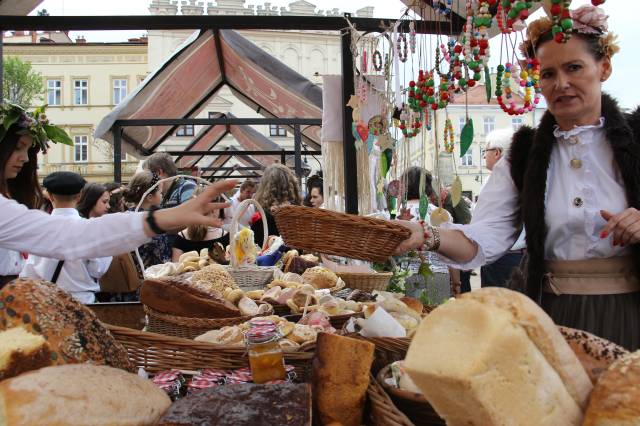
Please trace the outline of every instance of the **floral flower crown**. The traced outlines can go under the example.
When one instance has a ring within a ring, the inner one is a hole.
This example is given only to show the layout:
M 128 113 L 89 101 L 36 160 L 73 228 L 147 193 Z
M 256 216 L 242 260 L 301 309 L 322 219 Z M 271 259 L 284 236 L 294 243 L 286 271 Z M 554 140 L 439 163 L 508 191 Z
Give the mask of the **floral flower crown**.
M 598 37 L 600 42 L 602 53 L 606 56 L 610 57 L 619 51 L 619 47 L 616 41 L 617 37 L 613 34 L 608 32 L 608 25 L 607 21 L 608 17 L 601 8 L 590 5 L 584 5 L 574 10 L 571 10 L 571 18 L 573 22 L 573 32 L 582 34 L 591 35 Z M 520 46 L 521 52 L 527 56 L 531 56 L 538 44 L 539 39 L 544 35 L 552 31 L 553 22 L 545 16 L 534 21 L 527 26 L 527 38 Z
M 27 111 L 19 105 L 9 103 L 5 103 L 0 108 L 0 143 L 4 139 L 9 128 L 16 123 L 19 128 L 18 135 L 30 135 L 33 140 L 33 146 L 38 146 L 45 154 L 48 147 L 47 141 L 73 146 L 72 140 L 63 129 L 50 123 L 45 113 L 46 105 L 37 108 L 32 112 Z

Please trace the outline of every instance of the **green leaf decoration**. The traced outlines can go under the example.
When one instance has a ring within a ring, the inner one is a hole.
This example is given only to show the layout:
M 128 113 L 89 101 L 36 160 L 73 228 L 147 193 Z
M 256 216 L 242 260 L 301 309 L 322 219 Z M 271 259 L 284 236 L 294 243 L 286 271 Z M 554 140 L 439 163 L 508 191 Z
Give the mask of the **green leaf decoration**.
M 420 265 L 417 273 L 424 277 L 425 281 L 430 277 L 434 275 L 428 263 L 423 261 Z
M 473 141 L 474 131 L 473 126 L 473 122 L 470 117 L 463 128 L 461 132 L 460 141 L 460 157 L 464 156 L 471 145 Z
M 426 216 L 428 209 L 428 201 L 427 196 L 423 193 L 420 198 L 419 203 L 419 209 L 418 209 L 420 220 L 424 220 Z
M 49 124 L 45 124 L 43 126 L 45 133 L 46 131 L 47 138 L 54 142 L 72 146 L 74 145 L 71 139 L 64 130 L 58 127 Z
M 18 121 L 19 118 L 21 114 L 20 115 L 20 110 L 15 109 L 11 107 L 6 113 L 4 117 L 3 124 L 4 130 L 8 130 L 11 125 Z
M 456 175 L 454 182 L 452 184 L 451 193 L 451 197 L 452 205 L 454 208 L 458 205 L 461 200 L 462 196 L 462 184 L 459 176 Z
M 387 172 L 387 174 L 389 170 L 392 163 L 393 154 L 393 150 L 391 149 L 386 149 L 383 153 L 384 157 L 385 155 L 387 159 L 387 166 L 388 164 Z M 386 173 L 385 176 L 383 177 L 386 177 Z
M 389 168 L 387 157 L 384 153 L 380 157 L 380 174 L 383 179 L 385 178 L 388 172 Z
M 492 97 L 492 85 L 490 75 L 489 67 L 485 65 L 484 70 L 485 84 L 487 100 L 487 103 L 489 103 Z

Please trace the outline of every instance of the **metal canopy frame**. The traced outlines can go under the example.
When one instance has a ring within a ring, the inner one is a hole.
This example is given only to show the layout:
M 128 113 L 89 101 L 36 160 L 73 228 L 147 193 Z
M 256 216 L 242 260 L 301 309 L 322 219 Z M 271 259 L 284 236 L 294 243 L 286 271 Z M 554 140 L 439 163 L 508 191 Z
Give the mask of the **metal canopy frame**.
M 359 18 L 346 14 L 342 17 L 308 16 L 244 16 L 222 15 L 193 16 L 175 15 L 145 16 L 0 16 L 0 71 L 2 70 L 2 32 L 12 30 L 135 30 L 144 29 L 149 30 L 210 29 L 217 30 L 221 29 L 286 30 L 314 30 L 339 31 L 341 36 L 342 62 L 341 67 L 343 84 L 342 91 L 342 105 L 346 105 L 354 89 L 353 59 L 350 48 L 351 40 L 350 33 L 345 24 L 345 18 L 349 20 L 359 32 L 378 32 L 390 27 L 398 19 Z M 343 114 L 343 130 L 345 197 L 345 209 L 347 213 L 358 214 L 358 198 L 357 165 L 354 138 L 352 134 L 352 115 L 345 108 Z M 459 15 L 451 13 L 451 21 L 448 26 L 439 21 L 418 21 L 415 26 L 416 33 L 451 35 L 461 33 L 465 20 Z M 177 119 L 175 120 L 164 120 L 162 124 L 214 124 L 206 119 Z M 121 144 L 120 130 L 114 134 L 120 143 L 114 144 L 114 166 L 120 162 Z M 407 32 L 409 21 L 404 19 L 399 27 L 401 31 Z M 135 125 L 127 122 L 135 120 L 122 120 L 118 126 Z M 0 72 L 0 87 L 2 87 L 2 73 Z M 296 132 L 299 138 L 300 130 L 297 126 Z M 299 142 L 296 155 L 300 153 Z

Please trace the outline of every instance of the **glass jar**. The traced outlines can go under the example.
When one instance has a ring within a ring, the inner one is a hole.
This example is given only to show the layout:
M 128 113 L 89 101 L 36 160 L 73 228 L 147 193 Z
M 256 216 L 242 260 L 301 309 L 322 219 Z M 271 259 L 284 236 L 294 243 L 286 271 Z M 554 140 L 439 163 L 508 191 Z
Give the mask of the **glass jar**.
M 254 327 L 247 332 L 246 339 L 250 366 L 254 383 L 261 384 L 274 380 L 284 380 L 286 376 L 283 353 L 279 344 L 280 336 L 273 324 L 269 326 L 260 326 Z

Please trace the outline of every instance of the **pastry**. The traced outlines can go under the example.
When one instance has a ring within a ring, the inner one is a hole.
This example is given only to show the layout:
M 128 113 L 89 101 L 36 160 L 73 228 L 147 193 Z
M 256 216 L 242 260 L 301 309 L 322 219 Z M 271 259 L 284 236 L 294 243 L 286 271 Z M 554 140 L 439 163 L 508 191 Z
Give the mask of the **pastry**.
M 133 371 L 134 367 L 128 357 L 126 350 L 100 322 L 92 311 L 55 285 L 46 281 L 25 279 L 16 279 L 0 290 L 0 330 L 21 326 L 32 333 L 42 335 L 49 344 L 53 364 L 81 363 L 88 362 L 96 364 L 104 364 L 123 369 Z
M 43 424 L 54 425 L 67 425 L 96 426 L 108 424 L 116 426 L 153 425 L 169 407 L 171 403 L 168 395 L 150 381 L 116 368 L 83 364 L 46 367 L 0 382 L 0 424 L 15 426 Z
M 314 411 L 318 414 L 319 424 L 327 424 L 335 422 L 345 426 L 358 426 L 362 424 L 362 420 L 367 388 L 369 384 L 370 369 L 373 362 L 375 345 L 360 339 L 356 339 L 324 333 L 320 333 L 317 338 L 315 355 L 312 364 L 312 378 L 314 398 Z
M 300 344 L 293 341 L 285 338 L 286 339 L 282 339 L 278 342 L 281 348 L 287 350 L 296 350 L 300 348 Z
M 423 320 L 414 336 L 406 357 L 406 370 L 429 402 L 448 425 L 493 424 L 580 425 L 592 384 L 582 365 L 549 316 L 533 301 L 520 293 L 497 287 L 489 287 L 462 295 L 459 299 L 443 304 L 433 311 Z
M 258 306 L 256 302 L 251 299 L 247 297 L 242 297 L 238 303 L 238 308 L 243 316 L 254 316 L 258 314 Z
M 413 310 L 418 314 L 422 314 L 423 310 L 423 305 L 418 299 L 406 296 L 402 296 L 399 300 L 404 303 L 407 307 Z
M 317 331 L 312 327 L 308 325 L 296 324 L 295 325 L 292 331 L 288 336 L 289 339 L 299 344 L 301 344 L 310 341 L 315 341 L 317 336 Z
M 615 362 L 602 374 L 591 393 L 583 425 L 588 426 L 617 426 L 636 425 L 640 424 L 640 350 L 623 357 Z
M 290 272 L 298 274 L 302 274 L 308 269 L 319 266 L 317 262 L 310 261 L 296 255 L 285 258 L 283 262 L 284 266 L 283 270 L 285 273 Z
M 42 335 L 31 333 L 22 327 L 17 326 L 0 332 L 0 381 L 20 374 L 24 372 L 48 366 L 52 363 L 51 354 L 48 344 Z
M 302 275 L 303 282 L 312 285 L 316 289 L 325 289 L 335 287 L 338 279 L 337 275 L 328 269 L 320 266 L 317 266 L 306 270 Z
M 171 406 L 158 422 L 158 426 L 197 425 L 238 426 L 270 426 L 274 425 L 293 426 L 311 426 L 312 419 L 311 412 L 311 392 L 308 384 L 281 383 L 262 385 L 252 384 L 212 387 L 178 400 Z
M 143 282 L 140 294 L 140 299 L 142 303 L 157 311 L 172 315 L 197 318 L 224 318 L 241 316 L 240 310 L 232 303 L 220 297 L 214 297 L 210 292 L 206 292 L 194 286 L 189 282 L 178 277 L 171 277 L 154 280 L 148 279 Z

